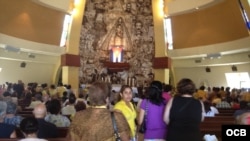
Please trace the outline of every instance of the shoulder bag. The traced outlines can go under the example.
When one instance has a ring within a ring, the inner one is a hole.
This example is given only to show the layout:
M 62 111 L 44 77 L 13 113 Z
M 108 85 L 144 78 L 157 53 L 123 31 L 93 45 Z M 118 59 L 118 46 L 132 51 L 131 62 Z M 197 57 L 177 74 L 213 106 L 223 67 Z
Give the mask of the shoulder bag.
M 111 112 L 111 117 L 114 131 L 115 141 L 121 141 L 120 134 L 119 135 L 118 131 L 115 119 L 114 114 L 114 112 Z
M 144 117 L 142 123 L 139 127 L 139 133 L 143 133 L 142 134 L 146 132 L 146 124 L 147 118 L 148 104 L 148 99 L 146 102 L 146 107 Z

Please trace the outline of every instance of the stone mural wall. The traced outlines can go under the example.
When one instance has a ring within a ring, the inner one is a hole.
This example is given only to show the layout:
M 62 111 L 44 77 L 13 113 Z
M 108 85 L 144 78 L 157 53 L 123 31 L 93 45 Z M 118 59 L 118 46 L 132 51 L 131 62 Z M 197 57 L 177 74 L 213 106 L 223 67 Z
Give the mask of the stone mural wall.
M 113 83 L 126 83 L 125 79 L 128 77 L 136 79 L 138 84 L 152 79 L 152 60 L 154 56 L 154 39 L 152 7 L 151 0 L 87 0 L 82 25 L 80 43 L 80 55 L 81 59 L 80 76 L 81 83 L 91 83 L 97 79 L 101 79 L 105 81 L 110 81 Z M 129 64 L 129 69 L 121 72 L 115 73 L 110 72 L 108 68 L 104 66 L 104 62 L 108 62 L 111 61 L 111 51 L 112 47 L 117 47 L 122 48 L 123 52 L 122 57 L 122 62 Z M 119 81 L 112 81 L 115 76 Z

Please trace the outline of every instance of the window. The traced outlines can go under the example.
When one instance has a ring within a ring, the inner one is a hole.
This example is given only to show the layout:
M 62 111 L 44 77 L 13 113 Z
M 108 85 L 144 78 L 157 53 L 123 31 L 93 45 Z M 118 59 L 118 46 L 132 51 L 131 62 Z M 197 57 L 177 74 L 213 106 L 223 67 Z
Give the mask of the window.
M 70 23 L 71 25 L 72 19 L 71 15 L 65 15 L 65 17 L 63 27 L 62 35 L 61 36 L 60 47 L 65 47 L 68 35 L 69 29 L 69 28 Z
M 243 72 L 239 73 L 225 73 L 226 78 L 228 86 L 231 88 L 238 88 L 236 89 L 245 88 L 250 88 L 250 81 L 249 74 L 246 72 Z
M 164 21 L 164 29 L 165 27 L 164 31 L 166 32 L 165 36 L 165 40 L 166 44 L 168 50 L 172 50 L 173 48 L 173 39 L 172 34 L 171 19 L 169 18 L 165 18 Z
M 242 15 L 245 21 L 246 25 L 249 31 L 250 29 L 250 22 L 247 14 L 245 9 L 244 8 L 245 4 L 244 6 L 242 2 L 240 1 L 242 0 L 239 0 L 239 4 L 242 12 Z M 249 3 L 248 8 L 250 4 L 250 0 L 248 0 L 248 5 Z

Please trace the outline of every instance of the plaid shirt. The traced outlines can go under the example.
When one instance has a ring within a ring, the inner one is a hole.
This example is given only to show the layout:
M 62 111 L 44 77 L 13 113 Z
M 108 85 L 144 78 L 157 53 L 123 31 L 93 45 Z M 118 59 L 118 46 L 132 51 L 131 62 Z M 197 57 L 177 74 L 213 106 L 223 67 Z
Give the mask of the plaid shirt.
M 221 103 L 216 104 L 216 108 L 231 108 L 231 106 L 228 102 L 224 101 L 219 102 Z

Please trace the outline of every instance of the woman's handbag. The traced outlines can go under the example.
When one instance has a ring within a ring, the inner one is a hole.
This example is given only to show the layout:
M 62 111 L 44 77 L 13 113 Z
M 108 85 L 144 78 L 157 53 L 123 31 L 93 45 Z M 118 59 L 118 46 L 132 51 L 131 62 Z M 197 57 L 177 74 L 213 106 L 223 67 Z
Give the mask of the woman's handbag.
M 111 114 L 112 122 L 114 130 L 115 141 L 121 141 L 120 134 L 119 135 L 118 131 L 115 119 L 114 114 L 112 111 Z
M 141 133 L 145 133 L 146 131 L 146 119 L 144 114 L 144 118 L 142 123 L 139 127 L 139 132 Z
M 146 132 L 146 125 L 147 117 L 148 105 L 148 101 L 146 101 L 146 107 L 144 117 L 142 123 L 139 127 L 139 132 L 143 134 L 144 133 Z

